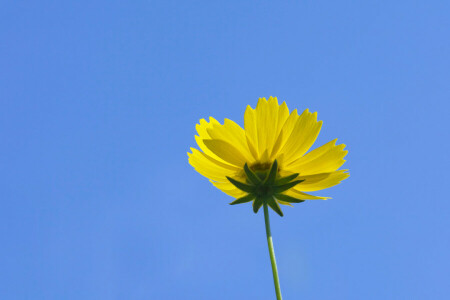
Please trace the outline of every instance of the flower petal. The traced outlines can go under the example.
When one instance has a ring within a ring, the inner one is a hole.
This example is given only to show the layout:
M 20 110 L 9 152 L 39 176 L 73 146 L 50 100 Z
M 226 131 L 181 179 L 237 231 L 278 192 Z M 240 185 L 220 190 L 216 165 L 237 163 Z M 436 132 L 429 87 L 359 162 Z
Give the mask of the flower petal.
M 284 122 L 282 128 L 281 128 L 276 141 L 275 140 L 274 146 L 272 150 L 271 155 L 272 158 L 276 158 L 280 152 L 281 149 L 283 149 L 291 134 L 299 118 L 298 114 L 296 109 L 291 112 L 291 113 Z
M 257 115 L 256 121 L 258 140 L 258 150 L 259 154 L 263 153 L 267 148 L 267 144 L 268 136 L 270 136 L 270 131 L 272 124 L 270 124 L 270 118 L 269 120 L 270 110 L 268 104 L 265 98 L 260 98 L 256 107 L 256 117 Z
M 210 157 L 225 164 L 230 165 L 227 163 L 221 158 L 208 149 L 205 144 L 204 146 L 203 140 L 205 139 L 209 139 L 211 138 L 208 132 L 208 129 L 213 127 L 213 125 L 220 125 L 220 123 L 214 119 L 215 118 L 210 117 L 210 122 L 208 122 L 204 119 L 200 119 L 199 124 L 196 124 L 196 129 L 198 133 L 198 137 L 196 134 L 195 139 L 200 149 L 206 154 Z
M 284 102 L 279 106 L 278 113 L 277 128 L 276 132 L 276 136 L 278 136 L 284 126 L 285 123 L 289 116 L 289 110 L 285 102 Z M 275 98 L 275 102 L 276 100 L 278 98 Z
M 298 199 L 305 200 L 323 200 L 332 199 L 329 197 L 324 197 L 316 196 L 305 193 L 302 192 L 296 189 L 296 187 L 294 187 L 286 192 L 285 194 L 289 195 Z
M 338 184 L 343 180 L 349 177 L 348 173 L 345 172 L 349 170 L 339 170 L 339 171 L 309 175 L 304 176 L 300 175 L 298 178 L 304 181 L 298 184 L 294 189 L 301 191 L 315 191 L 325 189 L 334 186 Z
M 310 113 L 307 108 L 299 118 L 296 123 L 295 126 L 286 143 L 280 152 L 285 154 L 285 163 L 289 164 L 293 161 L 304 155 L 308 149 L 312 146 L 316 139 L 321 129 L 322 121 L 317 121 L 317 113 Z
M 244 117 L 244 125 L 247 143 L 250 150 L 256 159 L 257 159 L 259 154 L 258 149 L 258 139 L 256 121 L 256 115 L 255 110 L 254 110 L 248 105 L 245 112 Z
M 272 156 L 273 150 L 275 146 L 279 147 L 279 135 L 289 115 L 289 111 L 286 104 L 279 105 L 276 97 L 271 97 L 267 100 L 264 98 L 259 98 L 259 100 L 255 110 L 248 106 L 244 117 L 245 125 L 245 130 L 247 137 L 250 151 L 252 147 L 256 149 L 256 160 L 262 160 L 261 155 L 266 151 L 269 156 Z
M 246 193 L 238 189 L 230 183 L 228 182 L 217 182 L 210 180 L 210 181 L 215 187 L 219 189 L 223 192 L 230 196 L 237 198 L 239 198 L 245 195 L 246 195 Z
M 242 168 L 246 162 L 246 160 L 242 153 L 229 143 L 225 141 L 217 139 L 204 139 L 203 142 L 207 148 L 217 156 L 229 163 L 235 166 Z
M 277 202 L 283 205 L 284 205 L 288 206 L 293 207 L 293 205 L 291 203 L 283 201 L 277 200 Z
M 287 107 L 286 103 L 284 101 L 279 107 L 277 102 L 277 98 L 273 98 L 272 97 L 268 100 L 270 104 L 272 98 L 272 103 L 276 103 L 275 104 L 278 108 L 277 124 L 273 138 L 271 142 L 272 146 L 269 150 L 270 150 L 270 158 L 271 160 L 275 159 L 276 154 L 280 148 L 282 141 L 283 143 L 283 138 L 284 134 L 282 130 L 289 116 L 289 110 Z
M 267 149 L 269 154 L 271 153 L 278 134 L 277 130 L 279 114 L 279 107 L 278 102 L 276 97 L 271 96 L 268 100 L 266 107 L 267 110 L 266 115 L 266 133 L 265 131 L 266 137 L 266 144 L 263 149 Z
M 197 171 L 204 176 L 210 179 L 218 181 L 226 181 L 226 176 L 235 176 L 235 174 L 239 172 L 239 168 L 235 168 L 235 170 L 231 170 L 228 168 L 224 168 L 219 162 L 215 163 L 213 159 L 208 157 L 208 156 L 195 148 L 191 148 L 192 153 L 188 153 L 189 158 L 189 162 L 195 169 Z
M 343 159 L 349 151 L 344 150 L 345 144 L 335 145 L 337 139 L 335 139 L 322 146 L 318 148 L 313 150 L 304 156 L 291 163 L 291 164 L 285 167 L 289 171 L 301 173 L 301 175 L 309 175 L 314 174 L 331 172 L 335 171 L 344 164 L 345 160 Z
M 223 126 L 219 122 L 206 129 L 211 139 L 217 139 L 222 140 L 234 146 L 245 158 L 247 162 L 251 162 L 255 160 L 249 150 L 246 140 L 245 132 L 239 125 L 229 119 L 225 119 Z

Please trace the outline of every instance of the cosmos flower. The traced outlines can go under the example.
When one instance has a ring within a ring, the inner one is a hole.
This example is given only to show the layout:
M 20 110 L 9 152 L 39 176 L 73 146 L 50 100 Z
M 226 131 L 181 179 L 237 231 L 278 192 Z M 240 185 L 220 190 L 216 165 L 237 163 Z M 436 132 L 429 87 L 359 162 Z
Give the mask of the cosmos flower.
M 259 208 L 265 203 L 281 216 L 283 215 L 279 205 L 290 205 L 308 200 L 324 200 L 329 198 L 308 194 L 312 192 L 322 190 L 336 185 L 349 176 L 346 170 L 338 170 L 344 163 L 347 152 L 344 144 L 336 145 L 337 138 L 309 152 L 322 128 L 322 121 L 317 121 L 317 112 L 311 113 L 307 108 L 300 116 L 295 108 L 291 113 L 284 101 L 280 106 L 275 96 L 268 99 L 260 98 L 255 110 L 248 105 L 244 117 L 244 129 L 231 120 L 225 119 L 223 125 L 210 116 L 209 122 L 202 118 L 196 126 L 197 134 L 195 139 L 200 149 L 191 148 L 192 153 L 188 153 L 190 163 L 199 173 L 208 178 L 213 185 L 225 193 L 237 199 L 229 204 L 238 204 L 252 201 L 254 213 L 258 212 Z

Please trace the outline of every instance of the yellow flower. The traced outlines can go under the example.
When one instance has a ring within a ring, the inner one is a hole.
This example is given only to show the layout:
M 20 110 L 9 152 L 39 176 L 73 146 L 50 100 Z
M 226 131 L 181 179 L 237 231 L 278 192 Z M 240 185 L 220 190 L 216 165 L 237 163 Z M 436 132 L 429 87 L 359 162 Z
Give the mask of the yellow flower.
M 304 193 L 325 189 L 336 185 L 349 176 L 346 170 L 338 170 L 345 162 L 344 158 L 348 151 L 344 150 L 345 144 L 336 145 L 337 138 L 307 153 L 315 141 L 321 129 L 322 121 L 317 121 L 317 112 L 312 113 L 307 109 L 299 116 L 296 109 L 290 113 L 285 101 L 280 106 L 276 97 L 271 97 L 267 100 L 260 97 L 256 109 L 247 106 L 244 117 L 244 130 L 238 124 L 226 118 L 223 125 L 210 116 L 209 122 L 202 118 L 196 126 L 198 134 L 195 139 L 201 151 L 191 147 L 192 153 L 188 153 L 190 164 L 201 174 L 209 179 L 213 185 L 227 194 L 238 199 L 230 204 L 243 203 L 253 201 L 253 208 L 256 213 L 264 201 L 279 214 L 283 215 L 277 203 L 289 205 L 307 200 L 330 199 Z

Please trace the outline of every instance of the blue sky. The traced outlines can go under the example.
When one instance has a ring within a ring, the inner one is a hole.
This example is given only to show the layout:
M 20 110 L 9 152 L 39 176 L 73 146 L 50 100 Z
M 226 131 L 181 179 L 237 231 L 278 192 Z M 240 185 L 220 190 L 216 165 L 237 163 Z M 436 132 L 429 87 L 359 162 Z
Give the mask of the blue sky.
M 195 124 L 201 117 L 230 118 L 242 125 L 246 105 L 256 106 L 258 97 L 276 96 L 293 108 L 315 110 L 324 122 L 316 147 L 336 137 L 350 150 L 345 167 L 350 169 L 351 177 L 338 186 L 318 194 L 333 197 L 330 201 L 308 202 L 285 210 L 283 219 L 271 213 L 272 227 L 284 299 L 449 299 L 450 202 L 448 198 L 450 79 L 449 1 L 192 1 L 92 1 L 88 2 L 46 1 L 5 1 L 0 6 L 0 97 L 2 105 L 0 112 L 0 191 L 2 207 L 0 211 L 0 299 L 275 299 L 262 213 L 254 215 L 249 205 L 229 206 L 231 198 L 217 190 L 188 164 L 186 152 L 194 145 Z

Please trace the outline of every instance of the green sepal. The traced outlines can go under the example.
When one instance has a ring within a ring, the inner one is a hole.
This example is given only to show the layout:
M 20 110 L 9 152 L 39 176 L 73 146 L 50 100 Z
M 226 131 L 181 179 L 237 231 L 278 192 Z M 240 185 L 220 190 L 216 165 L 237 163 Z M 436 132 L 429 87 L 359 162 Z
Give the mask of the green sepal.
M 227 176 L 226 178 L 236 187 L 241 190 L 248 193 L 253 193 L 255 189 L 255 187 L 238 181 L 234 179 Z
M 263 204 L 263 200 L 260 198 L 256 198 L 253 203 L 253 209 L 254 213 L 257 213 L 259 209 L 260 209 Z
M 304 181 L 305 180 L 295 180 L 297 181 L 293 181 L 286 184 L 281 185 L 277 185 L 273 186 L 273 191 L 275 194 L 280 193 L 281 193 L 287 190 Z
M 268 174 L 263 184 L 270 185 L 274 184 L 276 178 L 277 170 L 278 172 L 278 167 L 277 160 L 274 160 L 274 161 Z
M 287 202 L 290 203 L 300 203 L 306 201 L 304 200 L 299 199 L 283 194 L 277 194 L 273 196 L 281 201 Z
M 261 181 L 259 177 L 248 167 L 247 163 L 245 163 L 244 168 L 244 170 L 246 174 L 249 181 L 255 185 L 259 184 Z
M 276 180 L 275 183 L 277 185 L 282 185 L 287 183 L 293 180 L 298 177 L 299 173 L 294 173 L 296 174 L 292 174 L 285 177 L 282 177 Z
M 271 197 L 267 199 L 267 204 L 278 214 L 282 217 L 283 215 L 283 213 L 277 201 L 272 197 Z
M 255 196 L 253 194 L 249 194 L 247 195 L 237 199 L 230 203 L 228 204 L 232 205 L 246 203 L 251 201 L 255 199 Z

